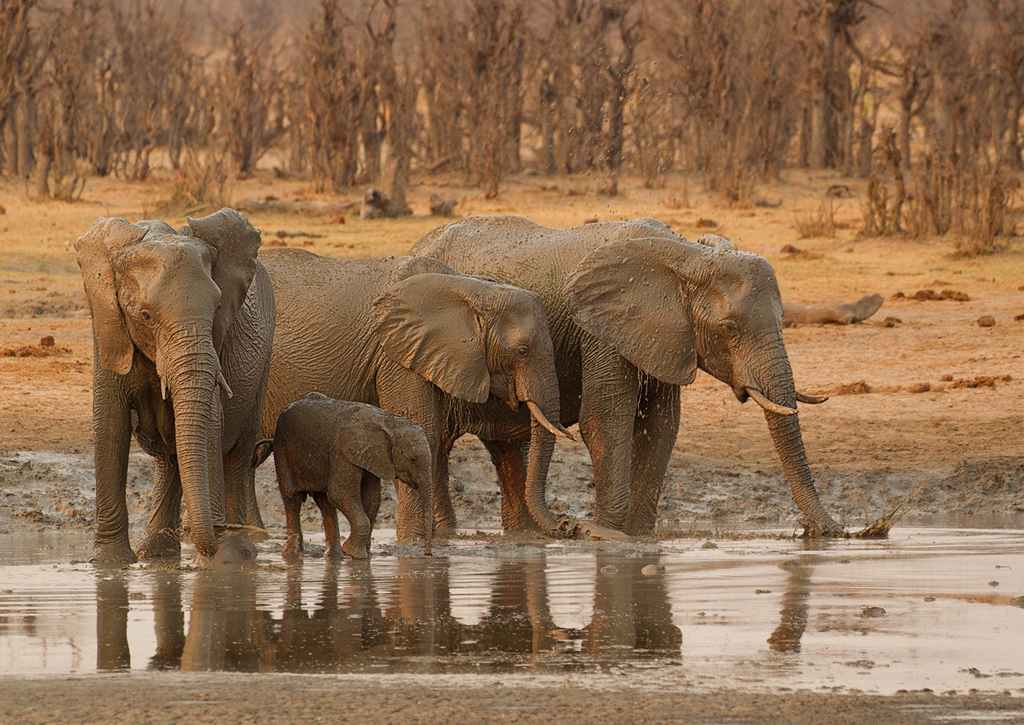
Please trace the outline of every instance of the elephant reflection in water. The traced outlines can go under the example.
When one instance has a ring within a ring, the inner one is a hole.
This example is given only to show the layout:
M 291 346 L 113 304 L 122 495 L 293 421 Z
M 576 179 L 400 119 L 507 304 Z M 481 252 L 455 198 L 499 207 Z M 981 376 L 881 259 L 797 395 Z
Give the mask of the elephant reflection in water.
M 448 562 L 442 558 L 399 557 L 396 571 L 375 578 L 369 563 L 348 561 L 326 568 L 317 598 L 303 602 L 303 569 L 288 571 L 283 615 L 279 618 L 257 609 L 256 580 L 250 572 L 198 572 L 193 579 L 187 636 L 182 611 L 182 579 L 177 571 L 156 578 L 153 594 L 158 649 L 149 667 L 206 670 L 314 672 L 380 672 L 381 663 L 393 671 L 479 670 L 477 655 L 486 655 L 496 669 L 509 667 L 494 655 L 529 656 L 535 665 L 583 666 L 564 657 L 566 651 L 580 650 L 579 657 L 624 660 L 636 657 L 634 650 L 654 650 L 667 655 L 679 655 L 681 631 L 672 624 L 670 603 L 663 575 L 643 576 L 641 569 L 658 561 L 656 557 L 620 560 L 611 566 L 607 554 L 597 555 L 592 622 L 581 629 L 559 629 L 550 610 L 546 560 L 543 553 L 529 560 L 503 560 L 491 580 L 491 592 L 486 612 L 476 624 L 466 625 L 453 617 Z M 121 619 L 105 618 L 107 630 L 126 627 L 127 587 L 118 599 L 125 607 L 107 606 L 105 611 L 125 613 Z M 128 642 L 106 633 L 109 642 Z
M 107 671 L 126 670 L 131 668 L 131 658 L 127 633 L 127 627 L 129 608 L 129 590 L 126 575 L 122 572 L 97 574 L 96 595 L 97 671 Z
M 152 599 L 157 648 L 148 665 L 149 669 L 158 670 L 260 672 L 260 625 L 270 614 L 256 609 L 256 579 L 248 573 L 203 571 L 197 572 L 192 587 L 186 636 L 182 576 L 180 572 L 168 570 L 154 572 Z
M 786 589 L 781 598 L 780 623 L 767 640 L 771 650 L 781 653 L 799 654 L 801 647 L 801 639 L 806 630 L 808 622 L 808 604 L 811 588 L 811 577 L 817 557 L 813 555 L 806 555 L 784 562 L 782 566 L 790 572 Z
M 282 617 L 258 609 L 257 580 L 250 572 L 197 572 L 190 588 L 176 571 L 154 571 L 152 595 L 157 649 L 148 666 L 152 669 L 312 672 L 359 672 L 402 671 L 480 671 L 481 656 L 497 671 L 511 666 L 496 655 L 528 656 L 534 666 L 580 667 L 597 658 L 603 662 L 627 661 L 646 655 L 679 656 L 683 637 L 672 621 L 671 604 L 658 556 L 624 559 L 596 553 L 592 620 L 580 629 L 558 628 L 550 608 L 548 564 L 543 552 L 528 560 L 502 560 L 491 578 L 487 610 L 476 624 L 466 625 L 452 616 L 448 561 L 442 558 L 398 557 L 396 569 L 375 577 L 370 563 L 349 561 L 326 567 L 318 596 L 303 602 L 303 569 L 288 570 Z M 129 591 L 125 572 L 97 578 L 97 670 L 127 669 L 131 664 L 127 633 Z M 780 623 L 766 640 L 773 652 L 797 654 L 808 623 L 808 605 L 817 555 L 806 554 L 786 563 L 789 582 L 781 598 Z M 183 591 L 192 590 L 186 635 Z M 653 564 L 657 573 L 649 577 L 641 571 Z
M 462 660 L 458 656 L 530 655 L 536 664 L 569 665 L 559 654 L 580 644 L 581 656 L 624 659 L 635 658 L 634 650 L 656 650 L 660 653 L 679 655 L 682 632 L 672 623 L 671 608 L 663 575 L 645 576 L 640 571 L 649 564 L 657 564 L 657 557 L 631 559 L 609 568 L 610 557 L 600 553 L 596 565 L 593 622 L 581 629 L 560 629 L 555 625 L 549 604 L 546 558 L 542 553 L 534 559 L 502 561 L 492 579 L 488 608 L 477 624 L 466 625 L 453 617 L 448 563 L 443 559 L 399 558 L 395 575 L 375 580 L 385 605 L 380 608 L 368 565 L 364 570 L 348 562 L 350 595 L 344 605 L 337 600 L 338 576 L 327 571 L 317 611 L 311 614 L 303 612 L 299 589 L 289 590 L 289 606 L 279 626 L 261 647 L 261 660 L 275 669 L 290 671 L 359 671 L 362 667 L 385 660 L 400 671 L 449 671 L 463 667 L 479 673 L 478 658 Z M 509 666 L 499 660 L 491 663 L 497 670 Z M 456 659 L 436 659 L 455 655 Z
M 383 643 L 385 624 L 379 607 L 369 564 L 366 560 L 341 564 L 327 564 L 319 599 L 313 612 L 303 610 L 302 591 L 302 569 L 289 569 L 284 613 L 280 621 L 268 617 L 261 622 L 260 660 L 265 671 L 308 672 L 322 672 L 339 662 L 351 663 L 354 669 L 359 669 L 360 662 L 368 663 L 370 653 L 379 649 Z

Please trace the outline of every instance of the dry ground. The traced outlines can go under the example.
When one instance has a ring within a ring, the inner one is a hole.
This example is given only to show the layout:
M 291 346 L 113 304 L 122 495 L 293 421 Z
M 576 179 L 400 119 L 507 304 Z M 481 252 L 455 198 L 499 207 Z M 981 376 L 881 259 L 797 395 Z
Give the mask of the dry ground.
M 599 182 L 584 178 L 521 177 L 507 184 L 500 199 L 490 202 L 452 177 L 427 177 L 409 197 L 417 215 L 398 220 L 362 221 L 350 214 L 341 224 L 326 218 L 253 214 L 267 244 L 288 244 L 336 257 L 400 254 L 441 221 L 425 215 L 430 192 L 459 197 L 459 214 L 519 214 L 553 227 L 652 215 L 692 239 L 713 228 L 741 248 L 765 255 L 775 267 L 784 298 L 802 302 L 845 299 L 879 291 L 887 300 L 874 319 L 860 325 L 792 328 L 785 335 L 798 386 L 809 392 L 831 392 L 841 385 L 868 393 L 835 395 L 826 405 L 802 407 L 801 417 L 810 460 L 828 504 L 850 522 L 873 517 L 908 497 L 912 509 L 924 513 L 982 514 L 1024 512 L 1024 365 L 1021 360 L 1024 304 L 1024 249 L 1016 239 L 1000 254 L 975 259 L 953 258 L 951 241 L 859 238 L 861 203 L 854 183 L 854 197 L 841 201 L 835 238 L 799 239 L 797 224 L 814 213 L 834 176 L 793 173 L 786 182 L 760 189 L 757 195 L 781 207 L 720 207 L 691 180 L 673 177 L 663 189 L 649 190 L 627 181 L 619 198 L 598 195 Z M 184 211 L 157 211 L 167 192 L 161 181 L 139 184 L 94 179 L 78 203 L 41 202 L 28 198 L 21 186 L 0 184 L 0 341 L 0 385 L 0 478 L 7 490 L 0 528 L 91 524 L 91 332 L 72 243 L 99 216 L 165 219 L 173 224 L 183 223 Z M 683 394 L 683 423 L 665 490 L 662 523 L 670 529 L 734 514 L 747 521 L 797 520 L 758 407 L 740 406 L 725 386 L 702 374 Z M 496 489 L 482 446 L 468 439 L 455 451 L 456 496 L 465 525 L 496 523 Z M 585 448 L 560 441 L 552 477 L 553 506 L 586 515 L 593 499 Z M 269 174 L 235 184 L 234 200 L 265 196 L 314 198 L 308 183 L 276 180 Z M 921 289 L 953 289 L 971 296 L 968 302 L 889 300 L 896 291 L 910 296 Z M 264 504 L 273 522 L 279 510 L 268 474 L 263 477 Z M 145 512 L 145 469 L 134 490 L 137 518 Z M 38 491 L 38 480 L 64 477 L 61 495 Z M 277 240 L 278 231 L 323 235 Z M 956 387 L 979 377 L 992 379 L 977 387 Z M 806 250 L 797 256 L 779 251 L 787 244 Z M 975 321 L 990 314 L 996 325 L 982 328 Z M 888 316 L 902 321 L 891 328 L 877 324 Z M 54 347 L 37 347 L 46 334 L 54 337 Z M 909 392 L 918 383 L 929 383 L 929 392 Z

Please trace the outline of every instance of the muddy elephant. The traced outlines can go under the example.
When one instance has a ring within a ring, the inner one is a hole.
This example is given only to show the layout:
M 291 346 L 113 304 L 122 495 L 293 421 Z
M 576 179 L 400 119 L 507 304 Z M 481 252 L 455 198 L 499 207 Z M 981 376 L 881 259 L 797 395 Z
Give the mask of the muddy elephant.
M 549 229 L 517 216 L 470 217 L 436 229 L 414 245 L 412 253 L 436 258 L 467 274 L 483 275 L 537 292 L 543 300 L 553 338 L 563 425 L 577 422 L 592 459 L 596 491 L 595 522 L 636 536 L 652 533 L 656 522 L 658 501 L 680 420 L 679 386 L 692 383 L 698 367 L 730 386 L 741 403 L 751 397 L 764 408 L 767 424 L 796 501 L 814 530 L 833 536 L 844 531 L 821 506 L 806 459 L 796 405 L 825 400 L 797 392 L 782 336 L 782 302 L 772 267 L 763 257 L 738 251 L 722 237 L 708 236 L 703 244 L 688 241 L 654 219 L 594 224 L 566 230 Z M 512 465 L 498 473 L 508 479 L 502 489 L 519 487 Z
M 431 467 L 435 472 L 434 501 L 441 485 L 448 502 L 446 474 L 442 485 L 437 477 L 439 447 L 443 423 L 448 417 L 483 424 L 499 417 L 499 411 L 523 408 L 533 452 L 524 479 L 521 517 L 532 519 L 542 530 L 555 530 L 560 523 L 545 505 L 545 484 L 556 434 L 568 435 L 559 424 L 559 399 L 550 335 L 540 298 L 532 292 L 459 274 L 441 262 L 423 257 L 352 260 L 326 259 L 300 249 L 268 250 L 260 254 L 273 282 L 277 306 L 276 334 L 262 424 L 263 438 L 273 433 L 279 415 L 288 404 L 315 390 L 335 399 L 368 403 L 411 420 L 423 429 L 432 453 Z M 407 541 L 425 535 L 418 499 L 400 486 L 398 492 L 398 538 Z M 493 427 L 486 430 L 495 436 L 503 433 Z M 484 429 L 470 424 L 468 433 Z
M 370 541 L 381 499 L 381 481 L 400 481 L 418 492 L 425 521 L 425 554 L 430 555 L 433 513 L 432 499 L 433 477 L 430 449 L 422 429 L 414 423 L 368 404 L 335 400 L 315 391 L 290 404 L 279 416 L 272 444 L 275 455 L 275 469 L 287 520 L 287 542 L 282 554 L 287 562 L 299 562 L 303 552 L 300 511 L 307 494 L 311 494 L 322 514 L 326 539 L 325 559 L 337 559 L 344 553 L 356 559 L 368 559 Z M 337 512 L 340 508 L 350 525 L 350 537 L 340 546 Z
M 186 504 L 188 526 L 200 563 L 233 565 L 254 557 L 256 551 L 245 536 L 233 536 L 222 527 L 245 522 L 250 460 L 258 437 L 260 416 L 268 373 L 275 311 L 270 277 L 256 258 L 261 236 L 241 214 L 227 208 L 206 217 L 192 220 L 176 231 L 160 220 L 130 224 L 122 219 L 100 219 L 75 244 L 92 315 L 95 358 L 93 408 L 96 480 L 96 531 L 91 560 L 98 565 L 118 566 L 138 560 L 129 543 L 129 521 L 125 495 L 130 438 L 156 460 L 154 506 L 138 556 L 145 558 L 180 554 L 178 535 L 182 493 Z

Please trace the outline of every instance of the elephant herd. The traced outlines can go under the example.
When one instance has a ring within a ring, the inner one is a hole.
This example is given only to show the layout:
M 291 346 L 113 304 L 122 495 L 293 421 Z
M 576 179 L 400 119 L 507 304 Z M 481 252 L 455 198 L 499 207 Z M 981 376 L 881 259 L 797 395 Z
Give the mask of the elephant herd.
M 838 536 L 844 529 L 821 507 L 804 452 L 796 405 L 825 400 L 796 390 L 782 335 L 784 308 L 771 264 L 712 234 L 692 243 L 652 218 L 553 230 L 514 216 L 468 217 L 431 231 L 403 257 L 339 260 L 291 248 L 260 251 L 260 233 L 238 211 L 224 209 L 175 229 L 163 222 L 100 219 L 75 243 L 95 331 L 94 419 L 97 511 L 93 561 L 102 567 L 180 555 L 181 502 L 199 563 L 231 567 L 256 557 L 247 532 L 264 526 L 255 498 L 254 469 L 273 449 L 288 522 L 287 559 L 302 553 L 297 508 L 309 493 L 324 515 L 329 555 L 366 556 L 384 478 L 398 478 L 398 539 L 414 540 L 457 525 L 448 487 L 448 456 L 456 439 L 471 433 L 481 440 L 497 469 L 503 528 L 565 535 L 580 523 L 551 513 L 544 500 L 555 437 L 576 422 L 593 464 L 596 528 L 632 536 L 653 534 L 662 484 L 680 423 L 679 388 L 692 382 L 698 368 L 727 384 L 742 403 L 751 398 L 761 407 L 795 499 L 813 533 Z M 152 509 L 143 540 L 131 549 L 125 493 L 130 436 L 157 461 Z M 342 548 L 337 545 L 337 507 L 350 519 L 352 535 Z M 410 435 L 394 417 L 414 422 L 422 436 Z

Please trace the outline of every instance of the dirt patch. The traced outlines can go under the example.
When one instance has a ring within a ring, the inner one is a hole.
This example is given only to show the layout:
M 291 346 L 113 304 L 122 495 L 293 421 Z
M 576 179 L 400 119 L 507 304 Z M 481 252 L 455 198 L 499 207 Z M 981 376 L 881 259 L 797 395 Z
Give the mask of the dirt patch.
M 71 353 L 70 349 L 65 347 L 57 346 L 52 335 L 44 335 L 36 345 L 24 345 L 17 348 L 6 348 L 0 351 L 0 356 L 7 357 L 48 357 L 66 355 Z

